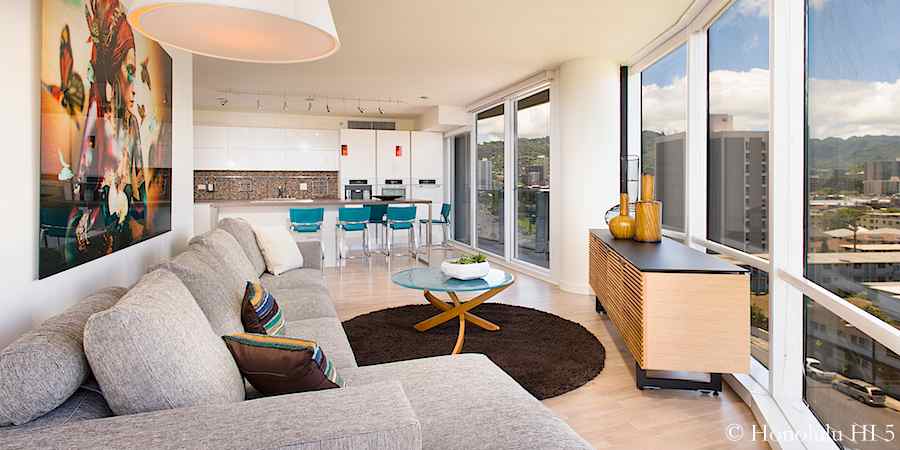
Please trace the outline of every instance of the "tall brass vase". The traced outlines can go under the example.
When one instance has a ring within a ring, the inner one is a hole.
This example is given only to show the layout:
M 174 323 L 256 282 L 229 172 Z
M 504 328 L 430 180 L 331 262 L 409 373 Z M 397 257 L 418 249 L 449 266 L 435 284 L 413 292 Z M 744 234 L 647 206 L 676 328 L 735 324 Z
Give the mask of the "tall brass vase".
M 612 219 L 609 223 L 609 229 L 614 238 L 619 239 L 633 239 L 635 232 L 635 221 L 629 214 L 629 201 L 627 193 L 620 193 L 620 214 Z
M 661 202 L 654 200 L 653 175 L 643 175 L 641 181 L 641 201 L 636 202 L 635 215 L 635 227 L 634 240 L 642 242 L 660 242 L 662 237 L 661 230 Z

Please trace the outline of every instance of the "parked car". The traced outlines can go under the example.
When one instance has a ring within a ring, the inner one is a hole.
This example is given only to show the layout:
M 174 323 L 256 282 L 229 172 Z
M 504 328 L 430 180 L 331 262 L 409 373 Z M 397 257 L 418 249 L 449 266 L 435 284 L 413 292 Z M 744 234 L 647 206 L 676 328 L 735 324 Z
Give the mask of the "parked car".
M 832 387 L 842 393 L 861 402 L 871 406 L 885 406 L 886 397 L 884 392 L 878 387 L 864 381 L 856 379 L 835 379 L 832 383 Z
M 832 382 L 837 374 L 831 371 L 827 371 L 822 368 L 822 363 L 818 359 L 806 357 L 805 371 L 807 376 L 815 380 L 828 383 Z

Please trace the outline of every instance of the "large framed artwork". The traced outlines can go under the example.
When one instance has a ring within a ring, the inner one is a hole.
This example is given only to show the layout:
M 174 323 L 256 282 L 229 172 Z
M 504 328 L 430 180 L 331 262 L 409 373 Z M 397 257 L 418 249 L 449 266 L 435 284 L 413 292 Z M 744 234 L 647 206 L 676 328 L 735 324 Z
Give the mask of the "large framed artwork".
M 126 5 L 117 0 L 43 0 L 41 71 L 40 216 L 39 225 L 39 277 L 44 278 L 162 234 L 171 230 L 172 60 L 163 48 L 133 31 L 126 19 Z

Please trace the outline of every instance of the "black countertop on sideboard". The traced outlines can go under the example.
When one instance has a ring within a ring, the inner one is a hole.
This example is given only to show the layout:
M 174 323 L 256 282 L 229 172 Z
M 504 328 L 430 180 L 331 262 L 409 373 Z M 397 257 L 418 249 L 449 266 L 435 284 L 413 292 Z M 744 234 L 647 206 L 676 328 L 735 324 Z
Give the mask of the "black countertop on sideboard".
M 629 240 L 614 239 L 607 229 L 591 229 L 590 233 L 600 239 L 622 257 L 627 260 L 639 270 L 643 272 L 715 273 L 747 273 L 748 270 L 725 261 L 712 255 L 690 248 L 671 239 L 664 237 L 660 243 L 646 243 Z

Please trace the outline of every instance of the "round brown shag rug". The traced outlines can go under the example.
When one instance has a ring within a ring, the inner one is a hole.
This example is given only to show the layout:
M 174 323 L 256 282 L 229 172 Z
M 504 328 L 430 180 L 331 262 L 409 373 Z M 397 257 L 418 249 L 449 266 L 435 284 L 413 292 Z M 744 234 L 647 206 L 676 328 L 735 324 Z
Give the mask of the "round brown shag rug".
M 501 326 L 499 331 L 489 332 L 467 321 L 462 353 L 483 353 L 538 399 L 550 398 L 578 388 L 598 375 L 604 366 L 605 349 L 595 336 L 579 324 L 542 311 L 529 308 L 495 303 L 485 303 L 472 310 L 473 314 Z M 426 304 L 396 307 L 365 314 L 342 322 L 357 360 L 360 366 L 451 354 L 458 334 L 459 320 L 455 318 L 425 332 L 414 330 L 414 324 L 440 313 L 435 307 Z

